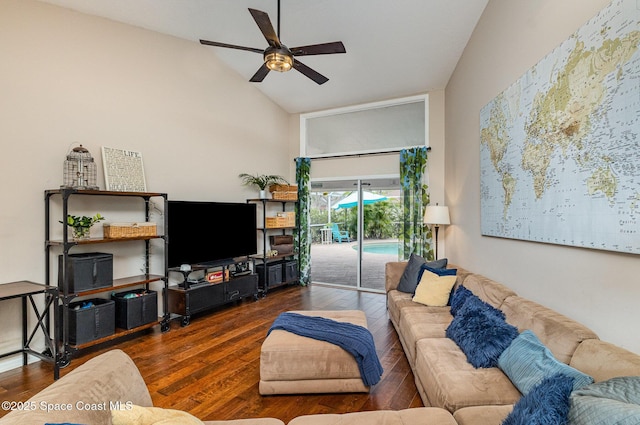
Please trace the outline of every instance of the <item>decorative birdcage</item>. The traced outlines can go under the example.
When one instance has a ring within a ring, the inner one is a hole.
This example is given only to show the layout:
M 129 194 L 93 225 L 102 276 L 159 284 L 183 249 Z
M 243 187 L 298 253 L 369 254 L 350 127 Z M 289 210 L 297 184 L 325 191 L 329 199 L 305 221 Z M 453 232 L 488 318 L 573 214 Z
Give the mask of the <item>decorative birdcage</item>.
M 63 187 L 78 189 L 100 189 L 97 185 L 97 167 L 93 158 L 87 149 L 81 145 L 73 148 L 67 156 L 63 166 Z

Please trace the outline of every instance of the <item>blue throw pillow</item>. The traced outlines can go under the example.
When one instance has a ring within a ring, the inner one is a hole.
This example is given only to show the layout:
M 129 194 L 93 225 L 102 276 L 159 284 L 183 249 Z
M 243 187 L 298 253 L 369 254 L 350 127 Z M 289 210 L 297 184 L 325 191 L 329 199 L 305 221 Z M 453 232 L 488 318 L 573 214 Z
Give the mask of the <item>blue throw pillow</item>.
M 420 280 L 425 270 L 429 271 L 439 276 L 447 276 L 456 275 L 457 273 L 457 269 L 437 268 L 431 267 L 429 264 L 431 263 L 426 263 L 422 265 L 421 266 L 418 276 L 418 283 Z
M 579 389 L 593 382 L 593 378 L 568 365 L 557 360 L 551 352 L 537 337 L 531 330 L 524 330 L 498 358 L 498 367 L 506 374 L 521 393 L 525 395 L 546 377 L 559 373 L 574 378 L 574 389 Z
M 462 285 L 461 285 L 453 292 L 450 303 L 451 309 L 450 307 L 450 312 L 454 317 L 458 311 L 463 305 L 467 298 L 471 296 L 476 296 L 472 292 Z
M 617 424 L 622 425 L 635 425 L 640 424 L 640 376 L 618 377 L 589 385 L 572 393 L 570 398 L 569 425 Z
M 477 298 L 469 297 L 459 310 L 451 323 L 446 330 L 446 336 L 454 341 L 466 355 L 468 361 L 476 368 L 484 367 L 485 368 L 497 366 L 498 358 L 518 335 L 517 328 L 509 324 L 501 317 L 494 312 L 495 308 Z
M 567 419 L 570 407 L 569 399 L 573 386 L 573 378 L 561 374 L 557 374 L 545 379 L 517 402 L 512 411 L 502 423 L 502 425 L 563 425 L 567 423 Z
M 400 279 L 397 289 L 399 291 L 407 293 L 414 294 L 419 281 L 418 275 L 419 276 L 422 264 L 426 264 L 431 267 L 440 269 L 446 267 L 448 262 L 446 258 L 434 261 L 428 262 L 422 257 L 412 253 Z

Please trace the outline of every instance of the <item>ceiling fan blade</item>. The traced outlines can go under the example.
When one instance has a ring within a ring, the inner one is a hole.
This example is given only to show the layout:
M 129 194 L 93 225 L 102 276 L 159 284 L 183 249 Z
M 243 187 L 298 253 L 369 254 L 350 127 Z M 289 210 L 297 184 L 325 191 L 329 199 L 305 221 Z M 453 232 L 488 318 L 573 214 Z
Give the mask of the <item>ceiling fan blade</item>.
M 316 55 L 329 54 L 342 53 L 346 53 L 346 50 L 342 42 L 338 41 L 338 42 L 325 43 L 298 47 L 290 48 L 290 50 L 294 56 Z
M 314 70 L 297 60 L 294 60 L 293 67 L 300 72 L 320 85 L 323 84 L 329 80 L 328 78 L 320 74 Z
M 264 63 L 253 76 L 249 81 L 252 82 L 262 82 L 266 76 L 270 71 L 270 70 Z
M 277 48 L 281 48 L 281 44 L 277 35 L 273 27 L 269 17 L 267 13 L 254 9 L 249 8 L 249 10 L 259 28 L 270 46 Z
M 234 45 L 223 43 L 216 42 L 205 40 L 200 40 L 200 43 L 204 45 L 214 46 L 219 47 L 229 48 L 249 51 L 262 54 L 265 51 L 262 49 L 254 48 Z

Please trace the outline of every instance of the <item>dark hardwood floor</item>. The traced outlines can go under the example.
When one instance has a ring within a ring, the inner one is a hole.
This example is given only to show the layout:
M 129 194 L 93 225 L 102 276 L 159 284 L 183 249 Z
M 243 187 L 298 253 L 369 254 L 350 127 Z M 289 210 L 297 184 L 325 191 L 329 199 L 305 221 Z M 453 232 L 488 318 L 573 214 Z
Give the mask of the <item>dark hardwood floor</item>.
M 62 377 L 89 359 L 113 348 L 123 349 L 134 360 L 147 384 L 155 406 L 184 410 L 204 420 L 237 419 L 255 417 L 276 417 L 286 422 L 302 414 L 333 413 L 387 409 L 396 410 L 423 405 L 416 389 L 411 371 L 395 331 L 388 318 L 384 295 L 314 285 L 309 287 L 287 287 L 274 290 L 265 298 L 257 301 L 249 300 L 194 316 L 188 326 L 181 327 L 178 320 L 172 321 L 170 331 L 162 334 L 158 326 L 135 338 L 81 351 L 61 373 Z M 382 379 L 369 394 L 337 394 L 260 396 L 258 392 L 260 347 L 272 322 L 279 313 L 288 310 L 335 310 L 357 309 L 365 311 L 384 371 Z M 24 401 L 53 382 L 51 365 L 40 362 L 28 366 L 11 370 L 0 374 L 0 399 L 12 401 Z M 0 411 L 0 417 L 7 412 Z

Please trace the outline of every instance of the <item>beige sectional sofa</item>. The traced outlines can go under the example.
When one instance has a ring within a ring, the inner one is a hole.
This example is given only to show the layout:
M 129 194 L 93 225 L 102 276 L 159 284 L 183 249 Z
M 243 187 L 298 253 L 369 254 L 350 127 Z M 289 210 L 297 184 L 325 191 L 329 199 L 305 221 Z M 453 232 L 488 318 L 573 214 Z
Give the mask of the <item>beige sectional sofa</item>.
M 153 407 L 151 397 L 143 379 L 131 358 L 121 350 L 115 349 L 89 360 L 43 390 L 24 403 L 25 408 L 13 411 L 0 419 L 0 424 L 41 425 L 47 423 L 64 423 L 94 425 L 120 425 L 161 423 L 163 425 L 197 425 L 203 423 L 207 425 L 285 425 L 281 420 L 273 418 L 242 419 L 222 421 L 201 421 L 183 412 Z M 425 407 L 395 411 L 377 411 L 342 414 L 324 414 L 300 416 L 290 421 L 290 425 L 401 425 L 405 424 L 420 425 L 457 425 L 450 412 L 439 408 Z M 126 414 L 129 409 L 132 414 L 144 413 L 133 420 L 131 416 L 117 418 L 113 423 L 111 408 L 120 405 Z
M 452 318 L 448 307 L 429 307 L 412 301 L 412 295 L 396 290 L 407 262 L 394 262 L 386 264 L 386 286 L 389 317 L 397 331 L 413 372 L 417 388 L 426 407 L 392 411 L 379 411 L 299 416 L 290 421 L 292 425 L 500 425 L 522 395 L 499 368 L 475 368 L 468 363 L 465 355 L 452 340 L 446 337 L 445 332 Z M 182 412 L 154 408 L 146 385 L 133 361 L 123 351 L 116 349 L 89 360 L 46 388 L 23 404 L 24 409 L 12 411 L 0 419 L 0 425 L 13 424 L 75 423 L 97 425 L 155 423 L 151 421 L 112 421 L 112 408 L 120 405 L 134 413 L 144 414 L 146 419 L 165 419 L 164 424 L 203 424 L 200 420 Z M 597 383 L 618 376 L 640 375 L 640 356 L 599 339 L 595 333 L 584 326 L 550 309 L 521 297 L 504 285 L 458 267 L 456 286 L 463 285 L 483 300 L 504 312 L 507 320 L 521 331 L 531 328 L 559 360 L 591 376 Z M 285 425 L 274 417 L 223 421 L 204 421 L 208 425 Z
M 390 319 L 396 330 L 414 374 L 415 382 L 425 406 L 439 407 L 452 412 L 459 425 L 478 424 L 500 424 L 522 395 L 507 376 L 498 367 L 484 368 L 475 368 L 468 362 L 465 354 L 445 333 L 453 318 L 448 307 L 431 307 L 412 301 L 412 294 L 397 290 L 407 262 L 392 262 L 386 264 L 386 286 L 388 311 Z M 597 383 L 618 376 L 640 376 L 640 356 L 609 343 L 599 340 L 597 335 L 585 326 L 544 306 L 522 297 L 504 285 L 454 265 L 449 266 L 457 269 L 456 287 L 463 285 L 484 301 L 504 312 L 508 323 L 517 327 L 518 331 L 532 330 L 557 359 L 593 377 Z

